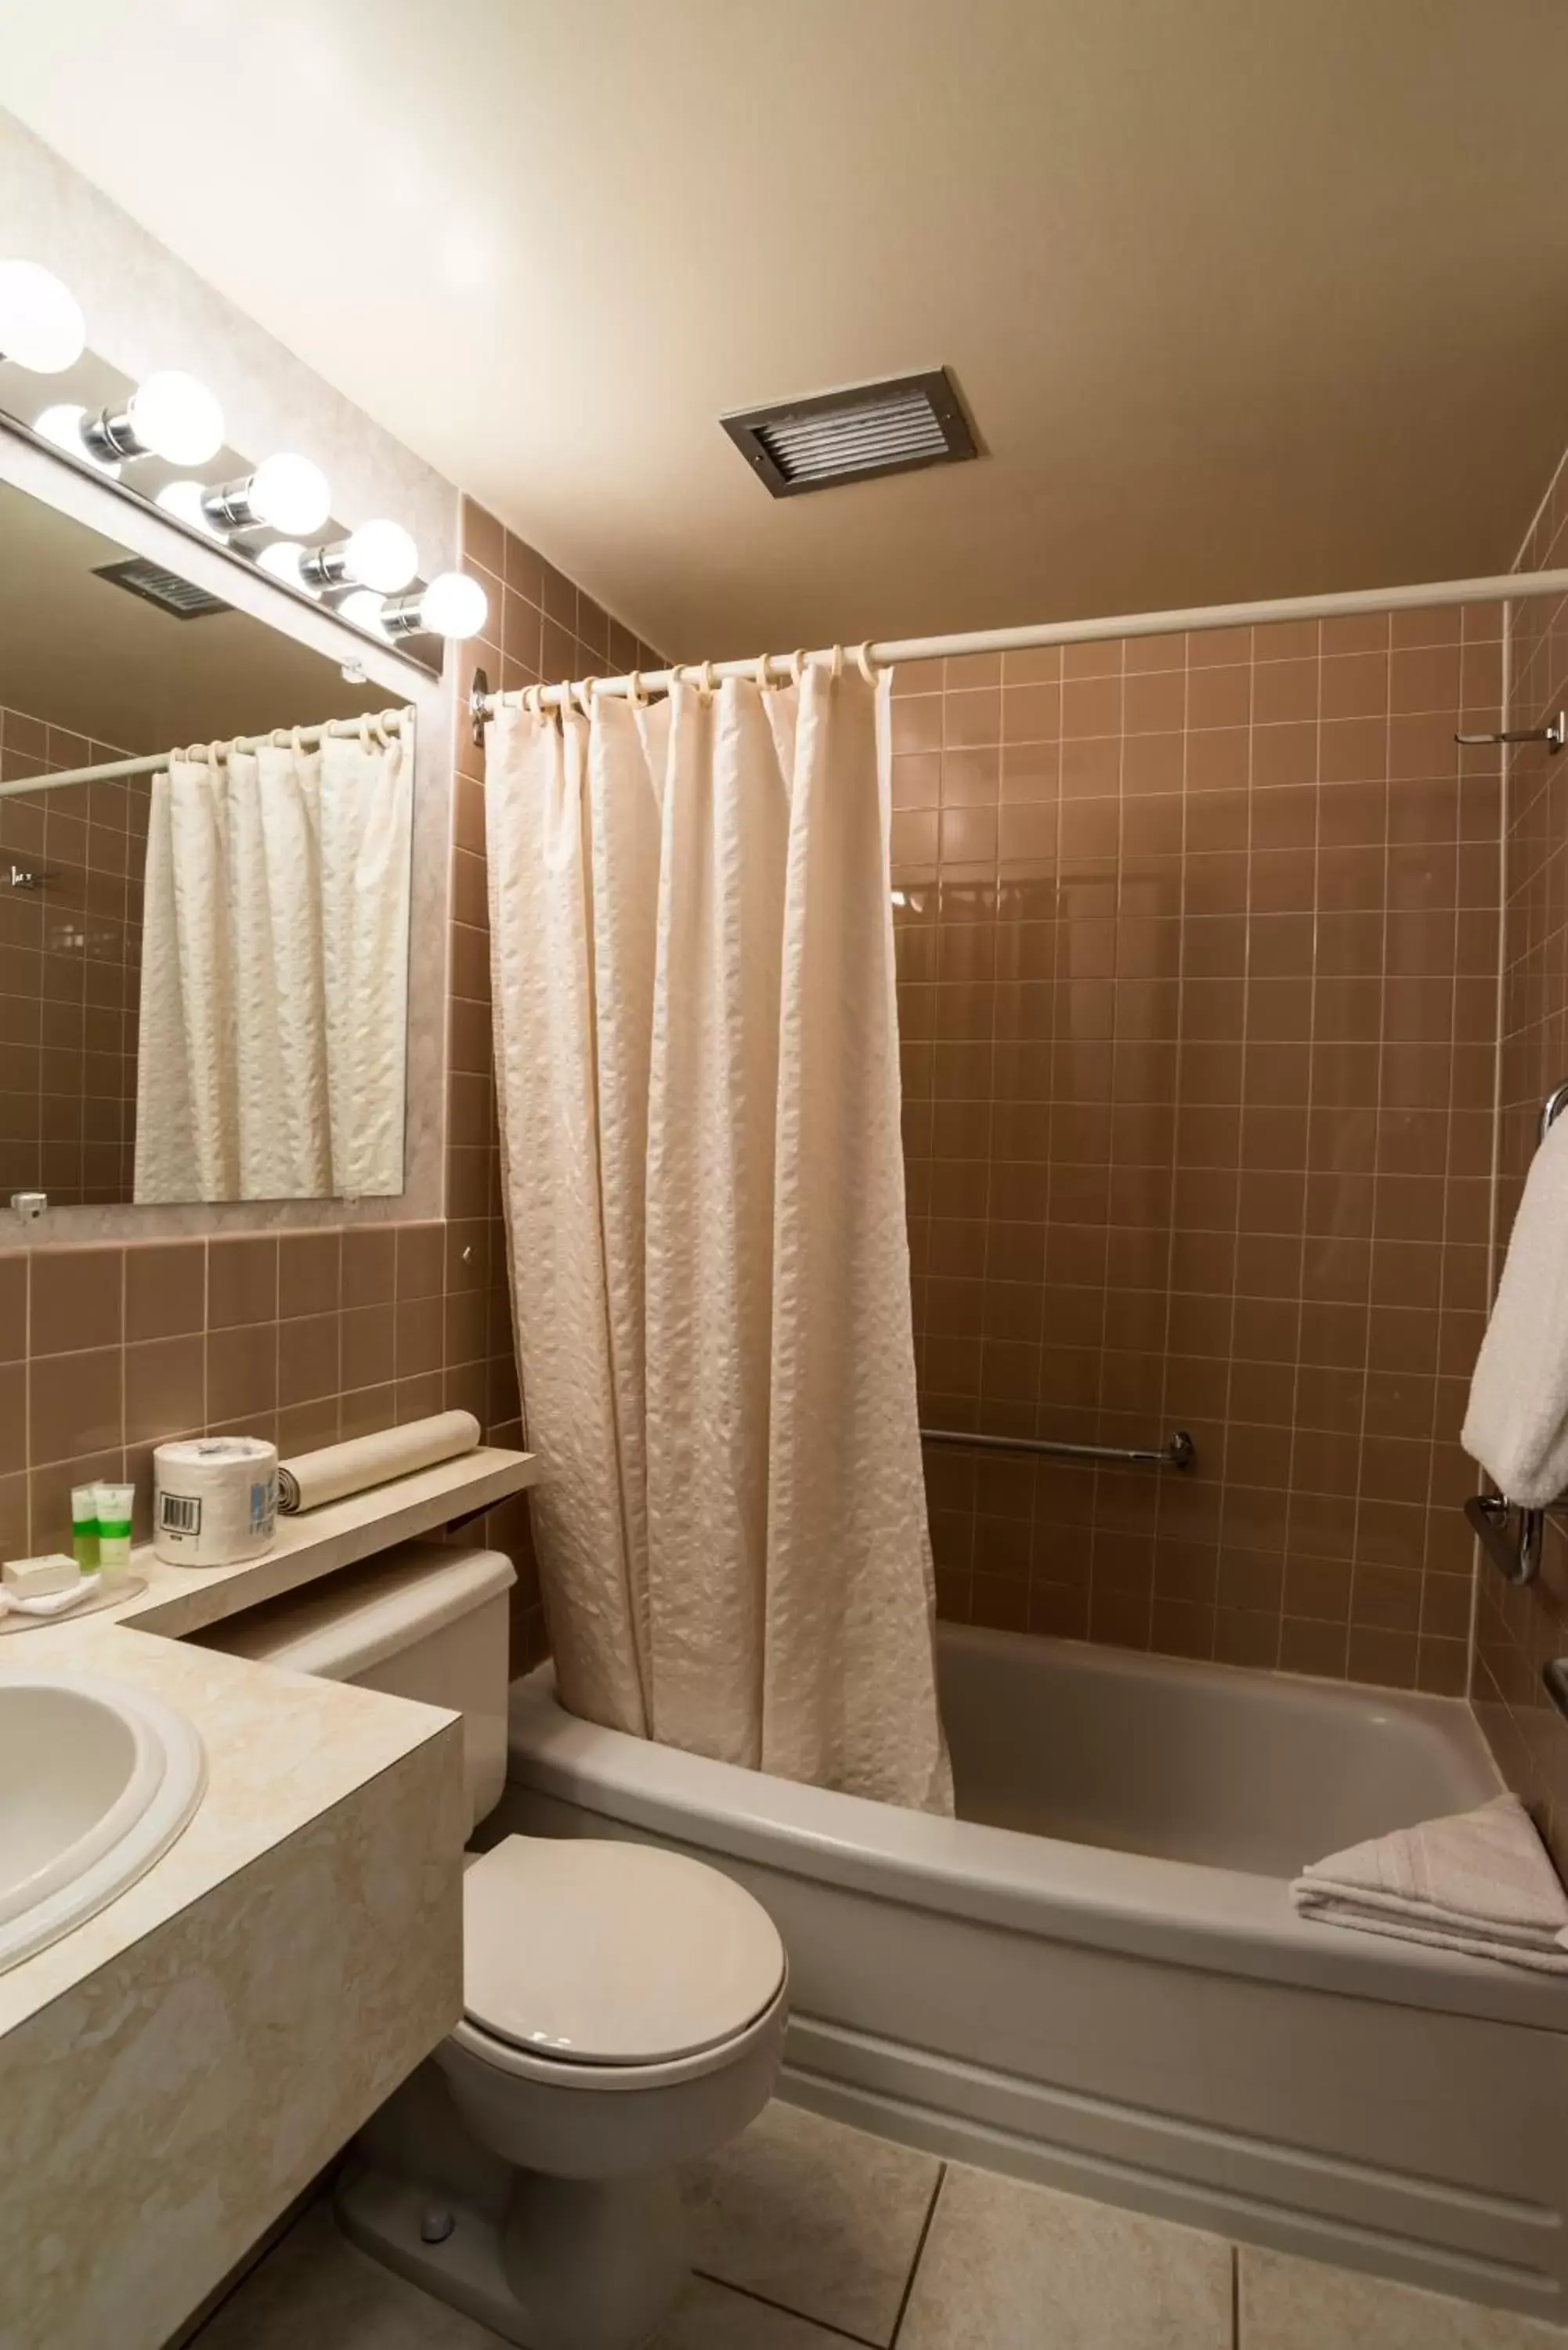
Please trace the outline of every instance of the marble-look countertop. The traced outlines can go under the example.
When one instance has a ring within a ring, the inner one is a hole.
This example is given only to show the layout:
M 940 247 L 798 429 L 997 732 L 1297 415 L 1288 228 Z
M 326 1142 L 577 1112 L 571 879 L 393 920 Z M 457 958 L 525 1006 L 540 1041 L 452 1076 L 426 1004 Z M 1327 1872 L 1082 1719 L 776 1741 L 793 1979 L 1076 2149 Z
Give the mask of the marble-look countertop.
M 274 1552 L 244 1566 L 217 1571 L 168 1567 L 142 1550 L 132 1555 L 139 1587 L 110 1608 L 0 1636 L 0 1676 L 80 1671 L 153 1694 L 193 1723 L 206 1749 L 207 1785 L 192 1822 L 151 1868 L 104 1908 L 0 1976 L 0 2350 L 159 2349 L 462 2014 L 462 1854 L 467 1821 L 460 1721 L 451 1711 L 183 1641 L 180 1637 L 488 1505 L 534 1481 L 528 1456 L 487 1449 L 283 1524 Z
M 155 1865 L 106 1908 L 0 1976 L 0 2035 L 441 1733 L 456 1718 L 445 1711 L 343 1684 L 312 1679 L 182 1641 L 184 1636 L 524 1489 L 538 1473 L 533 1456 L 485 1446 L 466 1456 L 280 1523 L 275 1547 L 259 1560 L 220 1570 L 166 1565 L 145 1545 L 133 1552 L 130 1580 L 143 1585 L 117 1605 L 80 1617 L 38 1623 L 0 1637 L 0 1680 L 14 1674 L 78 1670 L 131 1685 L 160 1698 L 195 1725 L 206 1752 L 208 1784 L 192 1822 Z

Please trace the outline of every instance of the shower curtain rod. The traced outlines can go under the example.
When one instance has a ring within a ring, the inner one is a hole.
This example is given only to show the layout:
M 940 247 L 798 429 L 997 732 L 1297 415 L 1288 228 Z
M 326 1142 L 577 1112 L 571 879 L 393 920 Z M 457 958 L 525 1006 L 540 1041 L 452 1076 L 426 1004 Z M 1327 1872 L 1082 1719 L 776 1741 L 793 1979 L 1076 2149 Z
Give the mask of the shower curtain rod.
M 0 783 L 0 799 L 88 782 L 116 780 L 161 771 L 181 753 L 176 750 Z M 297 733 L 302 746 L 313 746 L 327 736 L 341 738 L 357 734 L 366 721 L 347 718 L 294 729 L 274 730 L 291 739 Z M 268 745 L 275 739 L 271 733 L 216 744 L 223 754 L 234 750 L 246 752 Z M 368 722 L 401 733 L 406 712 L 400 708 L 377 713 Z M 192 745 L 192 750 L 210 750 L 213 745 Z
M 543 704 L 559 706 L 590 685 L 598 692 L 630 693 L 635 684 L 652 691 L 666 690 L 679 676 L 692 681 L 791 676 L 803 662 L 821 666 L 862 654 L 877 669 L 945 658 L 1138 638 L 1476 603 L 1568 596 L 1568 570 L 1559 569 L 1040 624 L 869 643 L 861 648 L 841 648 L 691 664 L 630 676 L 574 681 L 492 693 L 482 671 L 475 674 L 469 707 L 478 742 L 484 720 L 503 706 L 517 706 L 535 691 Z

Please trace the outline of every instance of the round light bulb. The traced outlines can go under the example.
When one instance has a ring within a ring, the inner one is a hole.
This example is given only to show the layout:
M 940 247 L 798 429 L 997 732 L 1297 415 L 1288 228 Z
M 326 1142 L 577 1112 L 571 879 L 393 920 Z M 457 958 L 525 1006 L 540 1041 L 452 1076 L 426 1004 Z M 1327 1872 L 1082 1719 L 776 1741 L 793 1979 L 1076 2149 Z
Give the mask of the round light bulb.
M 223 421 L 221 407 L 214 396 L 194 378 L 180 370 L 161 370 L 139 385 L 126 409 L 133 433 L 145 449 L 175 464 L 201 464 L 212 458 L 223 443 Z
M 344 552 L 349 577 L 368 588 L 392 594 L 409 586 L 419 570 L 417 544 L 408 531 L 391 520 L 377 519 L 358 526 L 346 542 Z
M 306 549 L 294 540 L 279 539 L 267 545 L 256 557 L 258 567 L 288 587 L 317 598 L 319 591 L 305 581 L 300 567 Z
M 0 355 L 36 373 L 53 374 L 70 369 L 81 356 L 86 341 L 85 321 L 79 307 L 61 280 L 39 265 L 21 259 L 0 262 Z
M 205 484 L 193 480 L 181 479 L 170 483 L 158 492 L 155 502 L 157 505 L 220 544 L 227 544 L 226 534 L 217 527 L 204 510 L 202 502 L 206 493 Z
M 422 625 L 429 632 L 449 639 L 462 640 L 477 635 L 483 629 L 488 615 L 488 598 L 479 582 L 457 571 L 439 574 L 427 585 L 421 598 L 420 614 Z
M 382 623 L 382 614 L 385 599 L 379 593 L 363 588 L 356 589 L 345 598 L 337 609 L 342 617 L 361 629 L 376 635 L 384 636 L 386 632 Z
M 310 461 L 290 453 L 277 453 L 264 460 L 252 475 L 246 500 L 256 520 L 289 536 L 308 534 L 319 528 L 330 514 L 330 491 L 326 476 Z
M 119 479 L 121 469 L 118 463 L 106 462 L 94 455 L 84 441 L 81 429 L 87 416 L 87 411 L 80 405 L 58 404 L 47 409 L 35 419 L 34 430 L 40 437 L 78 460 L 84 460 L 112 479 Z

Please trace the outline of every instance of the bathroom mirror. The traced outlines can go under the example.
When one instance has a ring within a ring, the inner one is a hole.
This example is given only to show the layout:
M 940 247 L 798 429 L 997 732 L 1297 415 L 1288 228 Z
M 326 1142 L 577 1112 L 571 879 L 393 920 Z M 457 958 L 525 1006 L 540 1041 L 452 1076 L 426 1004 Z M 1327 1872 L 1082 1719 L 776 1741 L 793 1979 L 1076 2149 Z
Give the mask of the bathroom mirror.
M 0 478 L 0 1197 L 37 1191 L 54 1206 L 386 1196 L 402 1191 L 414 720 L 410 699 L 364 671 L 226 601 L 213 567 L 148 556 L 83 519 L 80 496 L 53 502 Z

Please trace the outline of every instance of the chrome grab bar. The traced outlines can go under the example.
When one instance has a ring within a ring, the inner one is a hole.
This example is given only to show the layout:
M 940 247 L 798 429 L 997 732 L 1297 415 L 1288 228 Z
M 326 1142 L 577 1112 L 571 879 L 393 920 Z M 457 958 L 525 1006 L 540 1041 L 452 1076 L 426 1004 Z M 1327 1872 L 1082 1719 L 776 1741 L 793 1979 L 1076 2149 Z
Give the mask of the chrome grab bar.
M 920 1429 L 921 1442 L 936 1446 L 1121 1465 L 1144 1465 L 1188 1470 L 1197 1459 L 1194 1440 L 1188 1430 L 1176 1430 L 1159 1449 L 1124 1448 L 1029 1438 L 1012 1438 L 946 1430 Z

